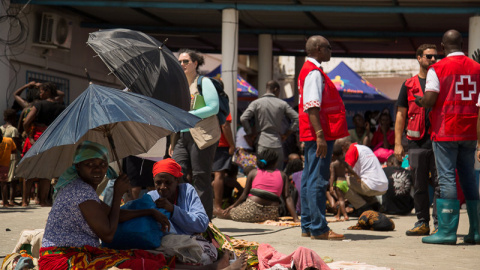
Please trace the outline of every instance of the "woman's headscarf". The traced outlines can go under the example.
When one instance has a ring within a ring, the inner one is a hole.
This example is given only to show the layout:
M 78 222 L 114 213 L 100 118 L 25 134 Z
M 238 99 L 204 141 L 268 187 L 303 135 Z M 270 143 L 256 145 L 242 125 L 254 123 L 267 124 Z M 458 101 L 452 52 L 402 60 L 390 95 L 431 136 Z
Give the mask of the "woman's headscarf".
M 177 178 L 182 176 L 181 167 L 176 161 L 170 158 L 169 158 L 158 161 L 154 164 L 152 172 L 154 177 L 158 174 L 161 173 L 168 173 L 172 175 Z
M 73 161 L 73 165 L 66 170 L 60 177 L 56 185 L 54 186 L 55 190 L 53 196 L 55 197 L 57 193 L 75 179 L 79 178 L 75 165 L 81 162 L 89 159 L 98 158 L 102 159 L 108 163 L 109 161 L 108 153 L 108 149 L 104 146 L 95 142 L 89 141 L 85 141 L 80 143 L 75 152 Z M 110 179 L 116 178 L 118 177 L 114 170 L 109 166 L 107 173 L 107 177 Z

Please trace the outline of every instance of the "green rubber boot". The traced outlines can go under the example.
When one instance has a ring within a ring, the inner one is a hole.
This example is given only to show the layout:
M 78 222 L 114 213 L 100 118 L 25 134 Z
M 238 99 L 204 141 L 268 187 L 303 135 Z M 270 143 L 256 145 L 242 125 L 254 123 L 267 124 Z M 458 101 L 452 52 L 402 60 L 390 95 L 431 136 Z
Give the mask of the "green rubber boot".
M 459 213 L 460 205 L 458 200 L 440 199 L 435 200 L 437 204 L 438 226 L 438 232 L 432 235 L 422 238 L 422 243 L 435 244 L 446 244 L 455 245 L 457 240 L 457 234 L 456 234 L 459 222 Z
M 467 211 L 470 225 L 469 232 L 464 238 L 464 242 L 470 244 L 480 244 L 480 237 L 479 230 L 480 232 L 479 223 L 479 222 L 480 201 L 476 200 L 467 200 L 466 203 L 467 207 Z

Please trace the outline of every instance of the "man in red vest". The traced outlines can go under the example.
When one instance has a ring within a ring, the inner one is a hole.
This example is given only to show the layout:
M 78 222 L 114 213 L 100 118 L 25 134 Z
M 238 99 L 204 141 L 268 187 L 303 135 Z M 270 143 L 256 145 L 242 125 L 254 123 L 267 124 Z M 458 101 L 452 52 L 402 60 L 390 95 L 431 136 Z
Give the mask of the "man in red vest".
M 329 229 L 325 216 L 326 208 L 326 193 L 329 182 L 329 170 L 333 148 L 335 140 L 349 135 L 346 121 L 344 104 L 335 86 L 323 71 L 320 65 L 322 61 L 329 61 L 331 56 L 331 46 L 327 39 L 321 36 L 313 36 L 308 39 L 306 44 L 307 60 L 304 64 L 298 77 L 299 97 L 299 132 L 300 141 L 305 142 L 304 152 L 305 164 L 301 182 L 301 222 L 302 236 L 314 239 L 329 240 L 342 240 L 345 236 L 335 233 Z
M 462 51 L 462 36 L 457 30 L 449 30 L 443 36 L 442 45 L 446 58 L 431 66 L 427 74 L 425 93 L 423 97 L 416 96 L 416 104 L 426 108 L 433 108 L 431 114 L 431 135 L 435 157 L 440 188 L 440 197 L 437 201 L 438 233 L 422 238 L 422 243 L 439 244 L 456 244 L 460 205 L 458 200 L 455 179 L 455 170 L 457 170 L 459 181 L 467 201 L 467 212 L 469 217 L 470 227 L 469 233 L 464 237 L 464 243 L 480 244 L 479 223 L 479 193 L 474 174 L 474 168 L 475 148 L 480 149 L 477 145 L 477 121 L 478 111 L 477 104 L 480 88 L 480 64 L 464 55 Z
M 438 181 L 433 150 L 428 130 L 430 126 L 430 121 L 428 117 L 430 109 L 426 109 L 415 104 L 415 96 L 423 96 L 425 89 L 427 71 L 430 66 L 438 60 L 436 45 L 432 44 L 423 44 L 418 47 L 416 54 L 417 60 L 420 66 L 419 74 L 409 79 L 402 85 L 397 102 L 397 110 L 395 126 L 395 144 L 394 153 L 397 159 L 401 162 L 405 156 L 404 149 L 402 145 L 402 136 L 405 129 L 405 120 L 408 119 L 406 130 L 406 136 L 408 140 L 408 156 L 411 173 L 414 186 L 414 203 L 417 220 L 413 228 L 406 231 L 406 235 L 410 236 L 425 235 L 430 235 L 429 223 L 430 219 L 430 204 L 428 188 L 430 178 L 435 191 L 434 196 L 434 203 L 432 216 L 435 229 L 433 234 L 438 226 L 435 201 L 439 195 Z

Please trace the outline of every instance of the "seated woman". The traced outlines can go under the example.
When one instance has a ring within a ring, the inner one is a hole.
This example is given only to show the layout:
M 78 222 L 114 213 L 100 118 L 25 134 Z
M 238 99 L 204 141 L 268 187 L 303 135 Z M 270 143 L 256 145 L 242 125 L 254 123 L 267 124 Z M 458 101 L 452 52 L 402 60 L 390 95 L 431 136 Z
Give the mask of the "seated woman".
M 171 213 L 170 224 L 170 233 L 183 234 L 192 234 L 205 232 L 208 226 L 209 219 L 198 195 L 195 189 L 191 184 L 185 183 L 180 184 L 179 181 L 182 176 L 181 167 L 175 160 L 168 158 L 155 163 L 153 167 L 154 182 L 155 190 L 146 193 L 151 196 L 158 208 L 162 208 Z
M 113 250 L 105 248 L 100 248 L 100 239 L 105 242 L 109 242 L 113 239 L 118 223 L 137 217 L 151 215 L 161 224 L 164 231 L 168 230 L 169 224 L 167 217 L 154 209 L 142 210 L 120 210 L 120 204 L 122 196 L 129 188 L 129 179 L 123 174 L 115 180 L 112 208 L 100 201 L 95 191 L 98 185 L 102 181 L 108 170 L 108 150 L 100 144 L 84 140 L 78 147 L 75 154 L 72 166 L 63 173 L 55 187 L 54 203 L 49 214 L 40 252 L 39 267 L 43 269 L 105 269 L 115 266 L 122 268 L 129 268 L 136 269 L 135 265 L 143 263 L 148 265 L 147 269 L 158 269 L 166 265 L 166 260 L 162 254 L 154 255 L 142 250 Z
M 288 178 L 285 173 L 279 171 L 276 167 L 278 156 L 273 150 L 267 149 L 258 154 L 257 161 L 258 170 L 254 169 L 248 174 L 246 184 L 243 193 L 235 203 L 224 211 L 222 217 L 231 219 L 235 221 L 250 222 L 261 222 L 268 220 L 279 218 L 279 213 L 280 197 L 283 197 L 288 210 L 295 222 L 299 222 L 293 201 L 288 188 L 289 183 Z
M 395 141 L 395 133 L 391 126 L 392 121 L 391 117 L 389 113 L 382 113 L 380 117 L 380 123 L 378 129 L 374 132 L 373 137 L 371 141 L 371 147 L 375 155 L 379 159 L 380 163 L 385 163 L 390 155 L 395 151 L 393 150 Z

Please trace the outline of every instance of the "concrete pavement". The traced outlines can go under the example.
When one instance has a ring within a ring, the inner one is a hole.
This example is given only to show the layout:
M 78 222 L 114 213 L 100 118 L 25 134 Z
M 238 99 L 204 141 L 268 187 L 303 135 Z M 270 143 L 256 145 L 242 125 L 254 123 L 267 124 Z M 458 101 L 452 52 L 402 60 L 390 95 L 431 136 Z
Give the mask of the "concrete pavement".
M 427 245 L 421 243 L 421 237 L 405 237 L 405 231 L 413 226 L 416 219 L 413 214 L 406 216 L 392 216 L 396 226 L 395 231 L 389 232 L 365 231 L 350 231 L 346 228 L 356 224 L 356 218 L 346 222 L 329 223 L 329 225 L 335 232 L 345 234 L 347 240 L 341 241 L 334 241 L 312 240 L 308 238 L 300 237 L 301 231 L 299 227 L 294 228 L 234 222 L 230 220 L 213 219 L 213 223 L 224 233 L 236 238 L 270 244 L 281 253 L 288 254 L 294 251 L 297 247 L 302 246 L 312 249 L 322 257 L 328 256 L 337 261 L 358 261 L 373 265 L 392 268 L 398 270 L 422 270 L 433 269 L 437 270 L 464 269 L 480 269 L 480 245 L 463 245 L 463 236 L 468 233 L 468 218 L 466 212 L 462 208 L 458 233 L 457 246 L 437 245 Z M 46 207 L 31 206 L 27 208 L 16 207 L 12 208 L 0 208 L 0 261 L 3 261 L 4 256 L 13 250 L 22 230 L 44 228 L 50 208 Z

